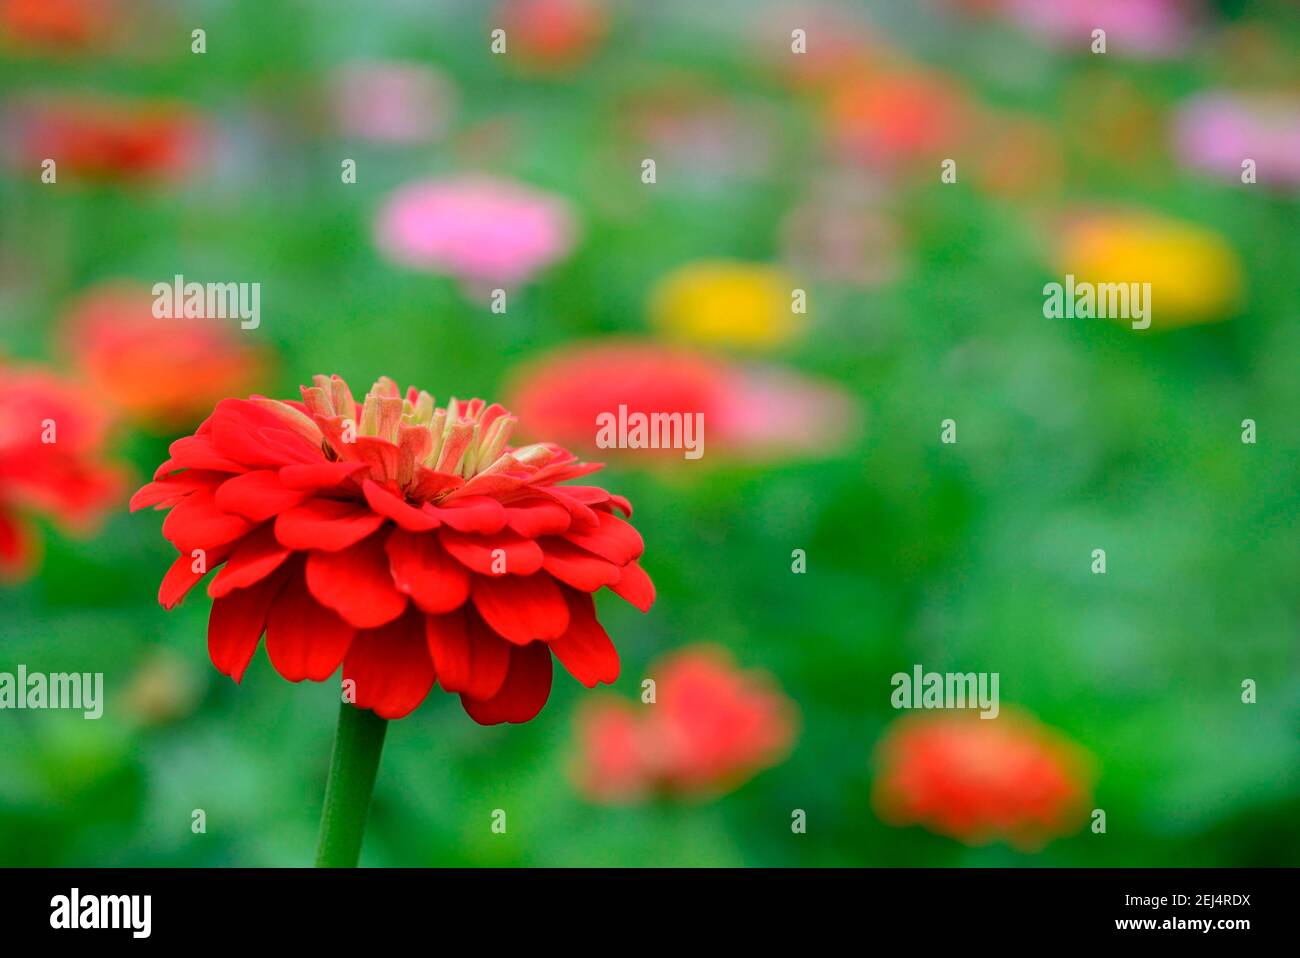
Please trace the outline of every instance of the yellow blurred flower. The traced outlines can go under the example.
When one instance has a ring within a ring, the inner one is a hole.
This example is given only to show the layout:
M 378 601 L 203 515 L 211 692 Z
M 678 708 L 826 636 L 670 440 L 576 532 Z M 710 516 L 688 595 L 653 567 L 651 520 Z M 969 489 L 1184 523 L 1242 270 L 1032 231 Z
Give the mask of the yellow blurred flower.
M 651 295 L 650 312 L 653 325 L 669 337 L 698 344 L 739 346 L 760 349 L 775 347 L 789 340 L 802 329 L 807 314 L 796 312 L 795 283 L 779 269 L 770 265 L 728 260 L 706 260 L 688 264 L 663 277 Z
M 1170 328 L 1225 319 L 1240 304 L 1243 288 L 1242 269 L 1236 253 L 1219 233 L 1194 224 L 1146 213 L 1120 213 L 1085 216 L 1067 225 L 1058 248 L 1058 268 L 1074 275 L 1076 282 L 1105 283 L 1150 283 L 1152 328 Z

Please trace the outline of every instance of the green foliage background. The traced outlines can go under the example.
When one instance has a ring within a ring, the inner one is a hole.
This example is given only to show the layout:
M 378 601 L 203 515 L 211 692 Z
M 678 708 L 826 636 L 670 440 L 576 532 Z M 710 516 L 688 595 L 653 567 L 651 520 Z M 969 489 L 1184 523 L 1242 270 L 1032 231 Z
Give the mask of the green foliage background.
M 610 467 L 604 483 L 633 499 L 660 599 L 648 617 L 611 599 L 600 610 L 625 662 L 617 690 L 633 697 L 646 665 L 665 650 L 704 640 L 729 646 L 742 664 L 771 670 L 803 714 L 793 757 L 720 801 L 610 809 L 587 805 L 569 786 L 572 711 L 585 692 L 560 672 L 549 705 L 531 725 L 480 729 L 441 691 L 389 730 L 363 865 L 1293 865 L 1300 862 L 1300 670 L 1297 654 L 1297 494 L 1300 329 L 1295 197 L 1213 183 L 1179 169 L 1154 129 L 1155 157 L 1130 164 L 1070 153 L 1065 201 L 1126 201 L 1214 227 L 1239 251 L 1248 277 L 1248 307 L 1226 323 L 1137 337 L 1117 323 L 1044 321 L 1040 289 L 1051 277 L 1027 210 L 921 175 L 886 199 L 909 267 L 895 283 L 866 292 L 811 288 L 812 330 L 778 360 L 849 387 L 868 411 L 861 441 L 827 460 L 759 468 L 720 464 L 672 477 Z M 0 66 L 4 92 L 56 89 L 176 96 L 215 116 L 234 147 L 226 164 L 184 187 L 42 186 L 29 169 L 0 179 L 0 336 L 10 357 L 50 358 L 54 317 L 72 294 L 103 278 L 200 274 L 262 282 L 262 338 L 281 358 L 266 394 L 289 396 L 315 372 L 338 372 L 359 386 L 383 374 L 447 394 L 493 396 L 518 360 L 574 339 L 646 330 L 646 292 L 669 268 L 699 257 L 777 258 L 780 219 L 820 173 L 812 112 L 756 61 L 747 27 L 760 5 L 625 4 L 596 60 L 571 76 L 547 81 L 518 75 L 487 53 L 487 5 L 250 1 L 171 5 L 153 21 L 149 60 L 7 58 Z M 89 543 L 49 533 L 44 569 L 32 583 L 0 590 L 0 669 L 104 671 L 109 708 L 99 722 L 57 712 L 0 713 L 0 865 L 303 865 L 312 857 L 338 696 L 333 685 L 285 684 L 260 652 L 238 688 L 206 663 L 207 598 L 197 591 L 172 614 L 156 606 L 156 586 L 171 557 L 156 515 L 121 512 Z M 871 751 L 890 720 L 889 675 L 919 661 L 929 669 L 1000 671 L 1003 703 L 1022 706 L 1082 744 L 1096 757 L 1107 835 L 1077 834 L 1030 856 L 999 845 L 975 849 L 918 830 L 887 828 L 870 811 Z M 501 119 L 510 145 L 483 165 L 571 198 L 584 226 L 578 251 L 493 316 L 446 280 L 387 265 L 370 243 L 370 220 L 383 195 L 411 178 L 466 168 L 456 137 Z M 1089 136 L 1065 107 L 1067 89 L 1117 72 L 1165 107 L 1220 78 L 1213 51 L 1158 64 L 1052 54 L 1008 25 L 967 28 L 916 5 L 877 4 L 878 21 L 906 50 L 956 75 L 984 100 L 1036 114 L 1073 144 Z M 766 111 L 778 145 L 773 173 L 710 191 L 661 170 L 648 194 L 619 121 L 622 97 L 684 74 Z M 369 56 L 427 61 L 450 74 L 462 98 L 450 141 L 425 148 L 382 149 L 319 135 L 302 103 L 340 59 Z M 192 713 L 161 727 L 137 725 L 114 703 L 142 663 L 164 651 L 180 655 L 198 693 Z M 1221 20 L 1256 20 L 1300 50 L 1293 6 L 1218 3 Z M 172 439 L 121 432 L 117 447 L 144 478 Z M 339 157 L 358 160 L 358 184 L 339 184 Z M 958 420 L 959 444 L 940 446 L 938 423 Z M 1109 574 L 1090 575 L 1089 553 L 1107 548 Z M 207 29 L 208 53 L 189 54 L 191 27 Z M 808 550 L 808 574 L 790 575 L 791 549 Z M 808 834 L 790 834 L 793 808 L 808 810 Z M 1240 703 L 1242 679 L 1257 680 L 1259 704 Z M 1245 417 L 1259 422 L 1258 445 L 1239 441 Z M 509 812 L 507 835 L 488 830 L 494 808 Z M 190 832 L 194 808 L 207 811 L 207 834 Z

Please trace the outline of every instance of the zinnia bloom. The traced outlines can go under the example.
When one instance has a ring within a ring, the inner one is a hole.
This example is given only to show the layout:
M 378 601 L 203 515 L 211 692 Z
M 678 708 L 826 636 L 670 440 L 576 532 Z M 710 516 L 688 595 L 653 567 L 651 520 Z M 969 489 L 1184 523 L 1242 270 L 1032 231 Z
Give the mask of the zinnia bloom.
M 45 159 L 55 159 L 59 176 L 70 175 L 92 180 L 123 181 L 167 180 L 180 177 L 192 170 L 202 155 L 207 136 L 206 126 L 190 109 L 178 103 L 151 100 L 135 101 L 95 96 L 39 97 L 15 103 L 6 119 L 6 139 L 10 144 L 10 162 L 37 172 Z
M 247 389 L 261 372 L 264 364 L 262 351 L 245 339 L 236 323 L 210 319 L 156 319 L 152 313 L 153 298 L 148 289 L 127 283 L 107 283 L 84 294 L 66 312 L 63 333 L 66 348 L 87 385 L 130 420 L 164 428 L 193 425 L 221 397 Z
M 452 400 L 437 409 L 430 394 L 380 379 L 359 404 L 342 378 L 318 376 L 297 401 L 223 399 L 193 435 L 173 442 L 170 457 L 132 500 L 132 508 L 170 508 L 162 533 L 181 553 L 161 584 L 159 602 L 170 609 L 211 569 L 225 563 L 210 583 L 209 653 L 216 668 L 239 682 L 265 631 L 270 663 L 289 681 L 326 680 L 341 665 L 359 706 L 387 719 L 405 716 L 422 702 L 435 682 L 458 694 L 471 718 L 482 724 L 529 721 L 542 708 L 551 690 L 552 654 L 585 686 L 614 681 L 620 668 L 616 650 L 595 616 L 592 594 L 605 586 L 644 611 L 654 600 L 653 584 L 638 563 L 642 538 L 619 514 L 631 515 L 629 502 L 596 486 L 558 484 L 599 470 L 551 443 L 512 448 L 506 444 L 516 421 L 501 405 Z
M 517 371 L 507 392 L 521 419 L 540 435 L 552 435 L 573 448 L 595 449 L 598 416 L 626 407 L 629 413 L 703 414 L 707 453 L 722 457 L 759 462 L 791 456 L 834 454 L 856 433 L 859 416 L 855 401 L 839 387 L 817 383 L 775 366 L 739 365 L 652 343 L 630 340 L 577 344 L 534 360 Z M 627 462 L 647 456 L 658 465 L 683 461 L 681 451 L 644 449 L 626 452 Z
M 891 218 L 882 210 L 880 192 L 868 177 L 829 170 L 819 180 L 810 197 L 791 210 L 782 226 L 782 245 L 784 256 L 800 274 L 828 281 L 867 287 L 880 285 L 893 280 L 901 270 L 900 231 Z
M 1066 224 L 1056 252 L 1057 268 L 1064 274 L 1074 274 L 1076 282 L 1103 283 L 1151 283 L 1150 317 L 1152 330 L 1225 319 L 1239 306 L 1243 293 L 1242 269 L 1234 251 L 1218 232 L 1190 223 L 1143 212 L 1099 212 L 1081 214 Z
M 115 0 L 0 0 L 0 37 L 7 41 L 6 45 L 24 52 L 33 49 L 45 51 L 79 51 L 100 47 L 111 36 L 115 18 L 122 15 Z
M 665 657 L 645 673 L 655 682 L 655 702 L 635 704 L 611 697 L 587 703 L 578 713 L 576 724 L 581 752 L 576 772 L 579 788 L 597 802 L 628 802 L 659 794 L 683 797 L 709 797 L 737 788 L 760 772 L 783 761 L 792 747 L 798 722 L 793 703 L 777 689 L 765 671 L 738 669 L 723 649 L 697 645 Z
M 449 80 L 425 64 L 414 62 L 359 61 L 342 66 L 333 75 L 329 95 L 337 129 L 343 135 L 373 142 L 389 144 L 417 144 L 436 141 L 446 132 L 454 109 L 455 93 Z
M 1107 32 L 1107 54 L 1120 56 L 1158 58 L 1176 55 L 1186 44 L 1192 35 L 1197 3 L 1186 0 L 1053 0 L 1045 3 L 1040 0 L 1006 0 L 1007 13 L 1029 32 L 1059 47 L 1067 47 L 1082 55 L 1090 50 L 1092 31 L 1100 28 Z
M 1300 101 L 1290 96 L 1243 96 L 1226 93 L 1213 93 L 1194 97 L 1179 108 L 1175 120 L 1174 140 L 1179 157 L 1187 166 L 1241 184 L 1243 160 L 1250 159 L 1256 162 L 1258 183 L 1291 188 L 1300 184 Z
M 972 109 L 960 88 L 944 74 L 912 68 L 901 68 L 859 76 L 836 86 L 826 106 L 830 140 L 844 155 L 867 165 L 891 170 L 923 168 L 938 175 L 937 161 L 953 155 L 970 129 Z
M 39 554 L 39 540 L 28 519 L 33 514 L 45 515 L 76 530 L 92 526 L 123 490 L 124 475 L 104 460 L 104 444 L 110 420 L 94 394 L 41 368 L 0 365 L 0 577 L 13 580 L 32 572 Z
M 506 30 L 507 52 L 512 60 L 535 72 L 562 72 L 573 68 L 588 60 L 608 32 L 610 18 L 605 0 L 504 0 L 497 6 L 493 26 Z
M 1073 744 L 1029 717 L 1004 709 L 997 719 L 985 719 L 973 714 L 927 714 L 904 717 L 889 728 L 877 751 L 878 771 L 873 790 L 873 803 L 882 820 L 897 826 L 917 825 L 975 846 L 1001 840 L 1031 851 L 1050 839 L 1075 832 L 1085 822 L 1090 800 L 1089 759 Z
M 793 312 L 793 292 L 797 284 L 778 268 L 766 264 L 727 260 L 704 260 L 687 264 L 664 276 L 651 293 L 650 312 L 652 323 L 671 338 L 710 345 L 732 345 L 757 348 L 772 348 L 790 340 L 802 326 L 807 314 Z
M 400 265 L 456 276 L 476 292 L 500 284 L 521 283 L 569 253 L 577 231 L 566 201 L 513 182 L 485 176 L 474 175 L 421 181 L 404 186 L 390 196 L 379 213 L 375 230 L 376 243 L 385 254 Z

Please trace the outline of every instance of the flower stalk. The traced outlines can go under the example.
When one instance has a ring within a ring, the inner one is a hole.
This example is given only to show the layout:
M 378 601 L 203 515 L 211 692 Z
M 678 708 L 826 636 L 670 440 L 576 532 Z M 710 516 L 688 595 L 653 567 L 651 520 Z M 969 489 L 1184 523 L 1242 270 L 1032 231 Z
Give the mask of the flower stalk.
M 357 866 L 375 780 L 388 724 L 387 720 L 366 709 L 361 709 L 345 701 L 341 705 L 322 814 L 316 866 L 323 868 L 348 868 Z

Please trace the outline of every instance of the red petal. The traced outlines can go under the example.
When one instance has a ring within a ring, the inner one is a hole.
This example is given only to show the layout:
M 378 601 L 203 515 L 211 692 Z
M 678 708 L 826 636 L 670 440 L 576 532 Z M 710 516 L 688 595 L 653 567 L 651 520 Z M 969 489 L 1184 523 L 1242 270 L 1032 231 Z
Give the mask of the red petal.
M 364 463 L 344 461 L 307 464 L 295 464 L 282 467 L 278 473 L 282 483 L 287 487 L 308 490 L 317 490 L 335 487 L 344 483 L 351 477 L 365 471 L 367 467 Z
M 212 487 L 229 478 L 228 474 L 202 470 L 187 470 L 148 483 L 134 494 L 129 503 L 129 509 L 133 512 L 145 507 L 158 505 L 184 497 L 199 489 Z
M 549 695 L 552 678 L 551 650 L 545 643 L 536 642 L 528 645 L 511 647 L 509 671 L 499 691 L 489 699 L 477 700 L 463 694 L 461 698 L 463 707 L 473 720 L 482 725 L 498 724 L 503 722 L 520 723 L 531 720 L 543 707 Z
M 468 688 L 472 671 L 471 664 L 472 655 L 463 611 L 457 610 L 447 615 L 425 615 L 425 632 L 428 649 L 442 687 L 449 692 L 461 692 Z
M 364 495 L 368 504 L 374 512 L 393 520 L 400 528 L 413 532 L 427 531 L 440 526 L 439 520 L 423 511 L 412 506 L 399 497 L 370 479 L 365 479 L 362 484 Z
M 569 609 L 559 588 L 547 573 L 541 572 L 530 576 L 473 576 L 471 591 L 474 603 L 485 622 L 497 633 L 516 644 L 523 645 L 537 639 L 553 639 L 563 634 L 569 623 Z
M 256 470 L 228 479 L 217 487 L 214 499 L 216 506 L 225 512 L 240 515 L 254 522 L 262 522 L 302 502 L 310 494 L 305 491 L 285 488 L 274 470 Z
M 211 494 L 205 490 L 198 490 L 176 505 L 168 514 L 163 524 L 163 536 L 181 552 L 187 554 L 196 549 L 210 550 L 217 546 L 232 542 L 245 534 L 252 528 L 252 524 L 241 517 L 227 514 L 216 507 Z
M 639 533 L 628 523 L 609 512 L 597 511 L 598 524 L 596 528 L 573 527 L 563 536 L 576 545 L 619 566 L 623 566 L 640 556 L 644 550 L 644 543 Z
M 469 571 L 445 552 L 436 535 L 413 533 L 395 528 L 389 536 L 385 545 L 395 586 L 399 591 L 408 594 L 423 611 L 430 613 L 444 613 L 461 607 L 469 597 Z
M 196 435 L 177 439 L 169 447 L 169 470 L 182 469 L 210 470 L 226 473 L 239 473 L 245 471 L 244 467 L 218 451 L 209 438 Z
M 509 573 L 515 575 L 530 575 L 541 569 L 543 558 L 542 550 L 533 540 L 525 539 L 510 531 L 504 531 L 491 536 L 464 534 L 445 527 L 437 531 L 443 545 L 454 558 L 473 571 L 492 576 Z M 494 551 L 501 550 L 505 568 L 494 568 Z
M 593 601 L 589 594 L 565 589 L 570 615 L 568 628 L 563 635 L 549 642 L 552 651 L 570 673 L 588 689 L 599 683 L 612 684 L 619 675 L 619 659 L 615 648 L 608 635 L 596 618 Z
M 448 692 L 461 692 L 474 699 L 487 699 L 495 695 L 505 680 L 509 666 L 511 645 L 489 629 L 476 614 L 461 611 L 443 616 L 426 616 L 426 638 L 440 683 Z
M 290 549 L 337 551 L 348 547 L 368 536 L 383 524 L 384 517 L 376 514 L 367 506 L 359 503 L 329 499 L 312 499 L 279 515 L 275 523 L 275 533 L 281 543 Z
M 234 590 L 245 588 L 263 579 L 277 569 L 291 553 L 276 541 L 271 524 L 267 523 L 243 539 L 209 585 L 208 593 L 213 599 L 222 597 Z
M 505 527 L 507 519 L 506 509 L 496 499 L 480 496 L 468 496 L 448 502 L 442 507 L 425 504 L 424 510 L 454 530 L 467 533 L 498 533 Z
M 656 595 L 653 583 L 648 575 L 636 561 L 622 567 L 620 580 L 611 586 L 612 591 L 643 612 L 647 612 L 653 604 Z
M 190 554 L 182 554 L 177 558 L 164 576 L 158 594 L 159 603 L 166 609 L 170 610 L 182 600 L 191 588 L 207 575 L 209 571 L 227 558 L 232 550 L 232 546 L 223 546 L 206 554 L 203 571 L 197 573 L 192 569 L 196 558 Z
M 383 535 L 375 535 L 342 551 L 332 552 L 312 551 L 307 559 L 306 580 L 312 595 L 322 604 L 337 611 L 346 621 L 357 628 L 373 629 L 397 618 L 407 606 L 407 596 L 396 589 L 391 575 Z
M 296 682 L 306 679 L 322 682 L 335 672 L 343 660 L 352 642 L 354 629 L 333 612 L 319 604 L 311 597 L 301 571 L 292 574 L 270 610 L 266 633 L 267 654 L 278 673 L 287 680 Z
M 209 618 L 208 643 L 210 658 L 219 671 L 230 676 L 238 683 L 255 652 L 265 626 L 268 609 L 284 583 L 285 575 L 281 572 L 244 589 L 238 589 L 223 597 L 214 600 Z
M 343 664 L 344 681 L 354 683 L 356 707 L 372 709 L 377 715 L 387 719 L 401 718 L 415 709 L 426 697 L 435 680 L 435 670 L 427 649 L 420 615 L 413 611 L 379 628 L 357 631 Z
M 535 538 L 540 536 L 557 534 L 569 529 L 572 517 L 564 507 L 553 501 L 541 499 L 535 499 L 506 506 L 507 522 L 512 530 L 527 538 Z
M 592 592 L 604 586 L 616 584 L 620 577 L 620 568 L 612 563 L 591 554 L 564 539 L 552 537 L 540 540 L 544 553 L 543 569 L 561 582 L 586 592 Z

